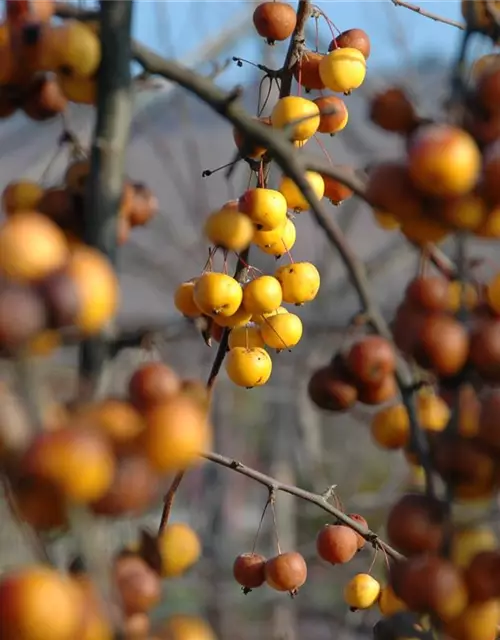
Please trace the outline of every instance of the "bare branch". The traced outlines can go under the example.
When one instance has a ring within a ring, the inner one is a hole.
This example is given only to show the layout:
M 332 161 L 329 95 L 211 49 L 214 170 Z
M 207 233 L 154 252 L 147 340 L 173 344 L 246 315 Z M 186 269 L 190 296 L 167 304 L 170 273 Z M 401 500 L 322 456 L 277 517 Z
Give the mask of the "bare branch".
M 446 18 L 423 9 L 419 6 L 412 3 L 401 0 L 390 0 L 396 7 L 398 6 L 403 7 L 420 15 L 428 18 L 436 22 L 446 24 L 462 30 L 466 30 L 466 25 L 448 18 Z
M 116 223 L 123 187 L 125 153 L 128 140 L 132 112 L 131 91 L 131 32 L 132 2 L 128 0 L 101 3 L 100 34 L 102 58 L 98 74 L 98 91 L 97 116 L 91 153 L 91 168 L 89 177 L 85 215 L 85 239 L 88 244 L 102 250 L 114 263 L 116 255 Z M 94 386 L 109 356 L 106 336 L 101 336 L 84 341 L 80 355 L 80 370 L 82 377 L 89 385 L 89 390 Z
M 316 505 L 328 513 L 335 517 L 338 521 L 354 530 L 376 548 L 380 548 L 389 556 L 396 560 L 400 560 L 404 557 L 396 550 L 379 538 L 377 534 L 361 525 L 356 521 L 352 519 L 339 509 L 329 503 L 325 493 L 324 495 L 312 493 L 293 485 L 289 485 L 281 482 L 274 478 L 249 467 L 236 460 L 230 458 L 216 453 L 211 452 L 203 455 L 204 458 L 214 463 L 232 470 L 238 473 L 254 480 L 267 488 L 274 493 L 279 492 L 284 492 Z

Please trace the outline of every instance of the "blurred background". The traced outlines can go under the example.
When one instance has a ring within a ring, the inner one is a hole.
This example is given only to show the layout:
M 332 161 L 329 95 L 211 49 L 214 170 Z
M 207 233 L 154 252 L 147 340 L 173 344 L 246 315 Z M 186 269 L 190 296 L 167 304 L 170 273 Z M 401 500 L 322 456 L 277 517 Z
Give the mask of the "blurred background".
M 406 466 L 401 455 L 382 452 L 371 442 L 368 427 L 372 411 L 362 407 L 347 415 L 321 415 L 307 399 L 306 388 L 311 371 L 326 362 L 346 337 L 345 324 L 360 309 L 341 263 L 306 211 L 296 219 L 298 238 L 292 257 L 316 263 L 323 281 L 319 298 L 299 311 L 304 323 L 304 338 L 294 351 L 273 356 L 273 377 L 265 387 L 248 391 L 233 386 L 222 371 L 216 387 L 213 419 L 216 431 L 216 450 L 287 482 L 318 493 L 337 483 L 337 495 L 347 512 L 363 513 L 372 529 L 383 534 L 384 516 L 395 495 L 408 481 Z M 133 180 L 146 182 L 159 198 L 161 212 L 147 228 L 135 230 L 129 243 L 121 251 L 119 266 L 124 296 L 118 322 L 125 332 L 150 327 L 156 330 L 151 345 L 123 350 L 112 365 L 114 390 L 120 392 L 137 363 L 159 358 L 174 366 L 181 375 L 207 379 L 217 345 L 209 349 L 191 325 L 178 316 L 171 298 L 177 284 L 200 273 L 206 261 L 208 248 L 200 230 L 208 213 L 245 190 L 249 171 L 242 165 L 227 182 L 222 171 L 204 179 L 201 171 L 230 162 L 235 150 L 230 126 L 200 102 L 170 84 L 159 80 L 137 83 L 134 100 L 134 114 L 126 171 Z M 342 600 L 343 585 L 356 572 L 369 570 L 374 552 L 366 548 L 346 567 L 328 567 L 315 556 L 315 534 L 329 516 L 313 505 L 279 494 L 276 507 L 282 549 L 300 551 L 309 563 L 309 579 L 294 601 L 265 587 L 244 597 L 231 575 L 234 556 L 251 549 L 267 494 L 263 487 L 228 470 L 207 464 L 186 476 L 175 503 L 172 520 L 189 522 L 204 541 L 204 557 L 188 575 L 165 585 L 166 598 L 161 613 L 188 612 L 208 617 L 220 639 L 243 640 L 315 640 L 364 637 L 377 613 L 350 613 Z M 360 167 L 379 159 L 399 156 L 403 148 L 398 137 L 378 130 L 368 121 L 368 102 L 375 92 L 395 84 L 405 87 L 424 116 L 439 114 L 448 89 L 450 65 L 456 53 L 461 31 L 428 19 L 386 0 L 336 1 L 317 3 L 340 31 L 356 27 L 367 31 L 373 44 L 365 84 L 346 99 L 350 123 L 340 135 L 309 141 L 306 151 Z M 135 1 L 134 36 L 152 48 L 214 78 L 223 87 L 243 86 L 246 109 L 255 114 L 261 72 L 250 64 L 237 67 L 233 55 L 278 69 L 284 59 L 286 44 L 269 47 L 253 30 L 251 1 Z M 363 204 L 353 198 L 330 211 L 368 267 L 376 298 L 389 318 L 417 267 L 418 255 L 397 233 L 380 230 Z M 69 159 L 64 149 L 57 148 L 62 122 L 38 124 L 18 115 L 0 124 L 0 188 L 19 177 L 42 180 L 46 186 L 57 185 Z M 77 353 L 70 348 L 40 362 L 44 383 L 57 400 L 68 398 L 75 390 Z M 29 552 L 18 532 L 2 520 L 0 531 L 1 566 L 27 558 Z M 100 525 L 100 544 L 111 550 L 135 538 L 136 520 Z M 65 124 L 87 145 L 95 116 L 91 108 L 72 105 Z M 332 37 L 325 21 L 309 21 L 307 45 L 325 52 Z M 461 21 L 459 0 L 423 3 L 427 11 Z M 263 555 L 275 553 L 271 516 L 267 514 L 257 548 Z M 251 263 L 272 273 L 275 260 L 254 252 Z M 161 505 L 143 519 L 154 530 L 158 525 Z M 479 36 L 472 47 L 476 57 L 491 50 Z M 384 557 L 379 552 L 373 573 L 383 575 Z M 480 254 L 495 256 L 492 247 L 482 241 Z

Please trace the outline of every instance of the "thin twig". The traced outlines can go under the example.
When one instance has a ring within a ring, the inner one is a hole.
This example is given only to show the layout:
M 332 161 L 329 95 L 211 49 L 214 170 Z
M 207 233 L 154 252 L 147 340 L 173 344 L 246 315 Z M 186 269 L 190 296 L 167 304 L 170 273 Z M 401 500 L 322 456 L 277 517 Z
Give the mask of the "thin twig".
M 462 30 L 466 30 L 466 24 L 447 18 L 441 16 L 423 9 L 419 6 L 412 3 L 401 0 L 391 0 L 393 5 L 403 7 L 418 14 L 422 16 L 430 19 L 437 22 L 449 25 Z
M 186 471 L 179 471 L 175 476 L 164 498 L 164 505 L 161 519 L 159 527 L 158 535 L 160 536 L 166 528 L 171 511 L 175 498 L 176 493 L 184 477 Z
M 203 454 L 204 458 L 216 464 L 232 470 L 253 480 L 264 486 L 271 492 L 281 492 L 289 494 L 308 502 L 314 504 L 333 516 L 343 524 L 349 527 L 358 533 L 376 548 L 381 548 L 388 555 L 396 560 L 404 558 L 400 553 L 385 542 L 374 532 L 364 527 L 358 522 L 352 519 L 339 509 L 329 503 L 324 496 L 307 491 L 296 486 L 283 483 L 276 479 L 247 466 L 238 461 L 214 452 Z

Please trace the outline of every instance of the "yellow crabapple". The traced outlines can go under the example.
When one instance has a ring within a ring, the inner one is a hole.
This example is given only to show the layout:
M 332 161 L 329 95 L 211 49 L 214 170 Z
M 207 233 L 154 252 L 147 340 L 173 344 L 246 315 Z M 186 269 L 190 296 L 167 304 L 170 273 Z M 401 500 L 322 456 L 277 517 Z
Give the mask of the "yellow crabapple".
M 194 300 L 194 289 L 196 281 L 196 277 L 192 280 L 181 283 L 177 288 L 174 295 L 174 304 L 178 311 L 186 317 L 193 318 L 199 317 L 201 312 Z
M 285 307 L 281 306 L 272 312 L 260 314 L 254 314 L 252 317 L 252 321 L 259 325 L 260 325 L 264 322 L 266 318 L 272 317 L 275 315 L 290 313 Z
M 287 96 L 278 100 L 271 114 L 271 122 L 273 127 L 280 129 L 286 129 L 293 141 L 305 141 L 312 137 L 316 132 L 320 123 L 319 107 L 312 101 L 302 97 L 296 96 Z
M 252 240 L 254 231 L 252 222 L 248 216 L 241 212 L 229 208 L 223 208 L 210 214 L 204 225 L 204 231 L 205 235 L 211 243 L 230 251 L 240 252 L 248 247 Z
M 249 388 L 263 385 L 269 380 L 272 369 L 272 362 L 268 353 L 262 348 L 257 348 L 236 347 L 229 350 L 225 360 L 225 366 L 228 376 L 232 382 L 239 386 Z
M 381 588 L 380 583 L 369 574 L 361 573 L 354 576 L 347 584 L 344 589 L 344 599 L 349 606 L 354 609 L 368 609 L 376 603 L 380 594 Z
M 282 301 L 282 291 L 280 282 L 275 277 L 268 275 L 263 275 L 249 282 L 243 289 L 243 305 L 246 310 L 252 314 L 259 314 L 272 312 L 280 306 Z
M 290 313 L 278 314 L 265 319 L 260 328 L 262 337 L 266 345 L 277 350 L 290 349 L 297 345 L 302 336 L 303 330 L 302 322 L 297 315 Z
M 313 300 L 316 296 L 319 290 L 320 284 L 320 275 L 317 269 L 312 263 L 306 262 L 298 262 L 279 267 L 274 274 L 281 284 L 284 302 L 299 305 Z
M 211 316 L 216 324 L 221 327 L 228 328 L 234 328 L 246 325 L 247 323 L 251 321 L 252 315 L 241 303 L 240 306 L 234 314 L 230 316 L 223 316 L 219 314 L 214 314 Z
M 265 345 L 262 335 L 260 327 L 256 324 L 247 324 L 247 325 L 234 328 L 230 331 L 228 345 L 231 350 L 236 347 L 253 348 L 257 347 L 262 349 Z
M 252 189 L 248 189 L 241 197 L 239 201 L 239 209 L 251 220 L 258 230 L 270 231 L 280 227 L 285 223 L 287 214 L 287 203 L 285 198 L 282 193 L 273 189 L 261 188 L 256 188 Z
M 200 276 L 195 283 L 194 294 L 194 300 L 199 309 L 207 315 L 230 316 L 236 313 L 241 305 L 243 294 L 241 285 L 232 277 L 226 274 L 215 272 L 207 272 Z
M 287 218 L 286 222 L 281 228 L 267 232 L 261 231 L 256 231 L 252 242 L 261 249 L 264 253 L 278 257 L 290 251 L 293 247 L 296 241 L 296 228 L 293 222 Z M 263 234 L 270 234 L 266 236 Z
M 309 209 L 309 204 L 308 202 L 295 182 L 290 177 L 284 176 L 280 184 L 279 190 L 284 196 L 287 202 L 288 208 L 293 210 L 296 212 L 301 212 Z M 305 174 L 305 178 L 308 182 L 317 199 L 321 200 L 324 196 L 325 186 L 324 180 L 320 174 L 312 171 L 307 171 Z

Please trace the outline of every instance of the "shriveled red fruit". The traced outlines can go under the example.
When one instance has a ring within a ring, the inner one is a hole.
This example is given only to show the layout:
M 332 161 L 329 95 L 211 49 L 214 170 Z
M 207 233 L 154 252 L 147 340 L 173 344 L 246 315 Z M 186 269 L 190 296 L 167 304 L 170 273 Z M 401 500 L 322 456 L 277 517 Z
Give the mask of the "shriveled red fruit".
M 418 346 L 414 355 L 418 363 L 422 366 L 430 369 L 443 376 L 451 376 L 457 374 L 466 364 L 469 353 L 469 338 L 467 330 L 461 322 L 449 316 L 440 314 L 432 314 L 423 320 L 420 332 Z
M 471 335 L 469 359 L 471 364 L 479 375 L 485 380 L 491 383 L 495 383 L 500 381 L 500 320 L 496 319 L 485 319 L 474 324 Z
M 447 311 L 449 304 L 449 281 L 441 276 L 418 276 L 410 282 L 406 290 L 406 299 L 420 309 L 433 312 L 438 311 Z
M 402 496 L 393 506 L 389 512 L 386 525 L 388 540 L 405 555 L 410 556 L 426 552 L 437 553 L 441 549 L 444 537 L 444 524 L 446 511 L 444 503 L 436 498 L 432 498 L 423 494 L 410 493 Z
M 236 581 L 247 590 L 255 589 L 261 586 L 266 581 L 265 570 L 266 559 L 264 556 L 252 552 L 240 554 L 236 558 L 233 565 L 233 574 Z
M 330 200 L 333 204 L 337 205 L 348 199 L 353 195 L 353 191 L 347 186 L 325 174 L 321 174 L 325 185 L 325 190 L 324 197 Z M 348 175 L 355 177 L 354 176 L 354 169 L 350 166 L 346 165 L 346 166 L 339 165 L 338 168 Z
M 319 64 L 324 55 L 311 51 L 304 51 L 300 61 L 295 64 L 293 71 L 295 78 L 299 84 L 308 90 L 320 90 L 326 88 L 319 74 Z
M 355 521 L 367 529 L 369 528 L 367 520 L 362 516 L 358 514 L 352 513 L 354 514 L 347 514 L 349 518 Z M 366 543 L 366 539 L 355 531 L 358 544 L 358 550 L 364 547 Z
M 265 575 L 267 584 L 272 588 L 278 591 L 288 591 L 294 595 L 305 582 L 307 578 L 307 566 L 305 560 L 301 554 L 297 552 L 284 552 L 266 561 L 265 568 Z
M 500 451 L 500 422 L 499 418 L 500 412 L 500 391 L 492 391 L 483 398 L 481 404 L 480 416 L 479 421 L 478 440 L 491 450 L 496 453 Z
M 380 336 L 374 335 L 372 336 L 367 336 L 354 344 L 350 349 L 346 358 L 346 365 L 355 378 L 363 383 L 370 384 L 378 384 L 388 375 L 394 372 L 395 368 L 395 355 L 393 347 L 388 340 Z
M 382 404 L 396 397 L 398 390 L 396 380 L 393 374 L 388 374 L 382 378 L 379 382 L 370 384 L 360 383 L 358 387 L 358 401 L 361 403 L 372 406 Z
M 371 45 L 369 35 L 363 30 L 358 28 L 354 28 L 342 32 L 339 36 L 329 44 L 329 52 L 338 47 L 343 48 L 354 48 L 359 50 L 367 60 L 369 58 L 371 50 Z
M 277 1 L 273 2 L 268 1 L 261 4 L 255 9 L 253 16 L 254 25 L 259 35 L 266 39 L 269 44 L 273 44 L 276 41 L 282 41 L 287 39 L 293 32 L 295 28 L 297 19 L 295 9 L 290 5 L 286 3 Z
M 401 565 L 398 580 L 398 594 L 412 611 L 424 613 L 433 613 L 440 619 L 445 622 L 457 617 L 465 608 L 467 604 L 467 592 L 464 580 L 460 571 L 450 561 L 431 555 L 415 556 L 409 559 Z
M 159 362 L 152 362 L 139 367 L 132 376 L 129 382 L 129 393 L 131 402 L 138 410 L 143 410 L 161 402 L 171 397 L 180 391 L 181 382 L 178 376 L 171 368 L 164 364 Z
M 387 131 L 402 134 L 410 133 L 415 127 L 418 121 L 413 105 L 404 91 L 400 88 L 396 87 L 392 87 L 376 95 L 372 100 L 370 107 L 370 119 L 379 127 Z
M 318 408 L 330 411 L 346 411 L 356 403 L 358 394 L 356 387 L 352 384 L 350 380 L 344 378 L 336 373 L 331 366 L 325 366 L 313 373 L 309 381 L 308 388 L 308 394 L 310 399 Z
M 335 525 L 327 524 L 318 532 L 316 540 L 316 546 L 318 554 L 323 560 L 332 564 L 342 564 L 350 561 L 354 556 L 359 548 L 357 535 L 353 530 L 346 526 L 342 525 Z
M 485 602 L 491 599 L 500 597 L 500 553 L 495 550 L 485 550 L 476 554 L 465 569 L 464 576 L 469 596 L 471 602 Z

